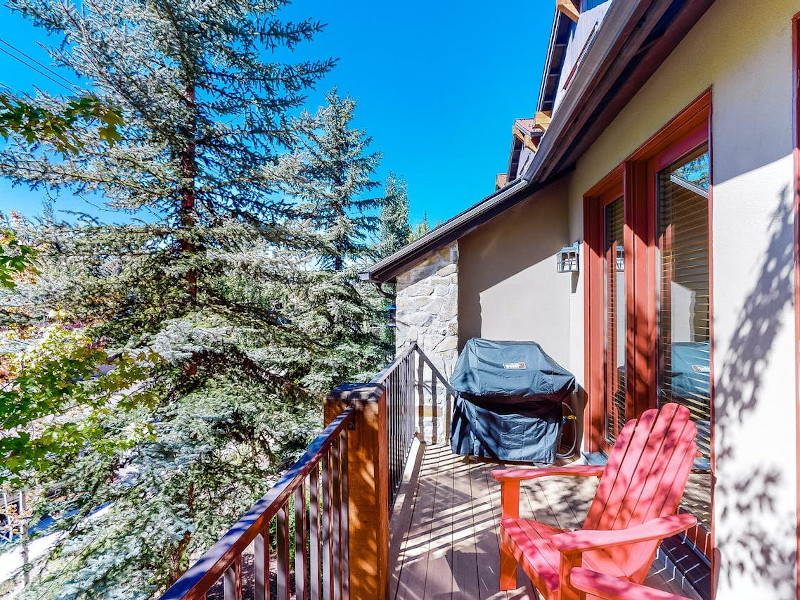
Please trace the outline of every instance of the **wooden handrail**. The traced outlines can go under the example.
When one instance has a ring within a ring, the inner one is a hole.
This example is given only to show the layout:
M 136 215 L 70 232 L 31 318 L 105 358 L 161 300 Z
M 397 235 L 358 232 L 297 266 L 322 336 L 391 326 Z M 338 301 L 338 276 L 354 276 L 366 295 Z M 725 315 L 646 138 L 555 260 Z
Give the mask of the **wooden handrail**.
M 256 504 L 176 582 L 162 595 L 160 600 L 183 600 L 204 599 L 210 588 L 223 581 L 225 600 L 241 600 L 242 578 L 242 554 L 252 543 L 255 551 L 254 569 L 256 598 L 268 598 L 270 575 L 270 522 L 275 521 L 277 549 L 277 581 L 279 597 L 288 599 L 292 580 L 299 598 L 310 594 L 347 600 L 353 580 L 355 597 L 370 597 L 388 587 L 387 557 L 380 561 L 374 557 L 388 553 L 388 513 L 400 483 L 414 435 L 415 395 L 419 395 L 419 419 L 423 418 L 423 377 L 424 365 L 430 369 L 430 397 L 424 399 L 433 405 L 433 438 L 435 443 L 437 426 L 437 388 L 446 390 L 446 435 L 449 428 L 450 401 L 455 394 L 449 383 L 415 341 L 410 344 L 368 384 L 343 384 L 326 397 L 325 414 L 329 424 L 309 446 L 304 454 Z M 350 535 L 356 535 L 356 562 L 349 562 Z M 291 573 L 290 548 L 292 541 L 298 549 Z M 355 496 L 351 496 L 348 472 L 352 469 Z M 294 501 L 294 531 L 288 524 Z M 374 573 L 363 567 L 376 561 Z M 380 522 L 380 535 L 375 536 L 375 526 Z M 352 455 L 353 463 L 348 467 L 348 454 Z M 371 553 L 365 563 L 364 552 Z M 352 569 L 357 570 L 351 582 Z
M 304 454 L 259 501 L 178 580 L 161 596 L 161 600 L 188 600 L 204 598 L 207 591 L 232 567 L 236 566 L 243 552 L 256 537 L 267 529 L 269 522 L 286 504 L 294 492 L 302 487 L 304 481 L 338 440 L 340 435 L 354 419 L 353 409 L 346 409 L 337 416 L 309 446 Z

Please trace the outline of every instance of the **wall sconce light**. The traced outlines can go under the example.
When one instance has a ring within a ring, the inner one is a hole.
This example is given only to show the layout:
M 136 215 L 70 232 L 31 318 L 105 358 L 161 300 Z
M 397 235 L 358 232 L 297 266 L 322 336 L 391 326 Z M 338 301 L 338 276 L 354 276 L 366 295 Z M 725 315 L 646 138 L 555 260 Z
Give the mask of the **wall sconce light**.
M 395 304 L 391 304 L 391 305 L 387 307 L 387 313 L 388 318 L 386 326 L 388 328 L 396 328 L 396 308 L 397 308 Z
M 564 247 L 561 249 L 557 255 L 557 272 L 561 273 L 572 272 L 579 272 L 580 243 L 576 241 L 573 245 Z

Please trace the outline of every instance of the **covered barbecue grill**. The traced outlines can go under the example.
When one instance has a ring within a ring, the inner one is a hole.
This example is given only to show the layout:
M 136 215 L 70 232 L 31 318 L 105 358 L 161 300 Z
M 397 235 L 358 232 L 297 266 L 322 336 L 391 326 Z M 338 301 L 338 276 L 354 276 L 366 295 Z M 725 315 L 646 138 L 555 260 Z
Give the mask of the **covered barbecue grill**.
M 451 430 L 451 445 L 453 453 L 512 461 L 553 463 L 561 420 L 561 402 L 568 399 L 575 388 L 575 377 L 557 363 L 535 342 L 504 342 L 473 338 L 467 342 L 456 364 L 450 383 L 456 393 Z

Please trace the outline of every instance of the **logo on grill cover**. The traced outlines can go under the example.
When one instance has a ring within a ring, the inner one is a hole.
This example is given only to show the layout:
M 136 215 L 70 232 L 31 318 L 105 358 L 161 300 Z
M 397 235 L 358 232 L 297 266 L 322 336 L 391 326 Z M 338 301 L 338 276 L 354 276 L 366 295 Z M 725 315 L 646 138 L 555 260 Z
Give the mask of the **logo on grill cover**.
M 509 370 L 522 370 L 526 368 L 526 364 L 523 362 L 517 362 L 513 363 L 504 363 L 503 368 Z

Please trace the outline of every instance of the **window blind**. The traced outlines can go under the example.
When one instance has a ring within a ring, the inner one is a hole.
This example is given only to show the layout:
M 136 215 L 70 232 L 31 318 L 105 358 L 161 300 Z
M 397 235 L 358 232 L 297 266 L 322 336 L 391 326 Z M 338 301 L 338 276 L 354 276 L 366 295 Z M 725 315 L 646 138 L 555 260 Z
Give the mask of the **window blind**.
M 625 348 L 626 338 L 624 260 L 623 256 L 624 204 L 623 198 L 619 198 L 604 207 L 605 268 L 605 368 L 605 437 L 609 443 L 614 443 L 625 422 Z
M 705 458 L 710 458 L 710 335 L 709 232 L 708 187 L 709 176 L 707 147 L 703 147 L 658 173 L 657 186 L 657 205 L 659 264 L 658 350 L 659 354 L 658 389 L 659 403 L 676 402 L 688 407 L 698 428 L 697 447 Z

